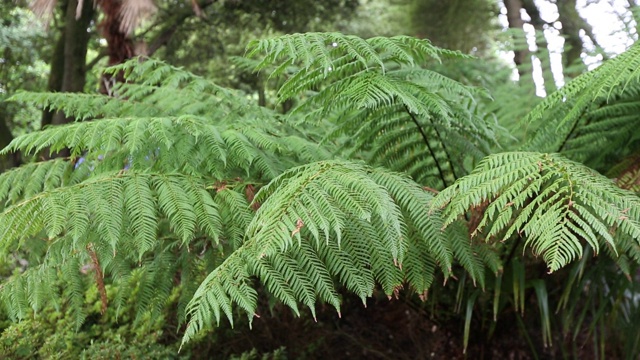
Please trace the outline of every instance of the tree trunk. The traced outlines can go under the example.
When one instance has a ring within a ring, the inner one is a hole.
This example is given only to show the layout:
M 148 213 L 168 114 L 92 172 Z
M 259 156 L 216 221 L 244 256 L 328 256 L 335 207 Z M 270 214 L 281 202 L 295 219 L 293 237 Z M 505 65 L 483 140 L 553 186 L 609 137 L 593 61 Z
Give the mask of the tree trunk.
M 65 58 L 64 54 L 65 34 L 64 28 L 59 35 L 54 48 L 53 51 L 48 82 L 48 86 L 47 90 L 51 92 L 58 92 L 62 91 L 62 81 L 64 73 L 64 64 Z M 44 129 L 45 126 L 51 125 L 55 112 L 45 109 L 42 116 L 41 125 Z
M 584 71 L 584 65 L 581 60 L 581 56 L 583 49 L 583 43 L 579 33 L 584 21 L 580 16 L 576 8 L 576 0 L 565 0 L 557 2 L 559 16 L 559 20 L 562 24 L 562 28 L 561 33 L 565 36 L 565 41 L 563 57 L 563 70 L 564 75 L 572 78 L 577 76 Z
M 4 148 L 13 140 L 13 136 L 8 126 L 8 124 L 11 119 L 4 117 L 7 113 L 3 110 L 1 105 L 0 107 L 0 149 Z M 20 157 L 19 153 L 11 153 L 0 156 L 0 173 L 1 173 L 20 164 Z
M 90 37 L 88 30 L 91 21 L 93 17 L 93 6 L 86 0 L 82 8 L 81 16 L 76 21 L 76 10 L 79 0 L 68 0 L 65 16 L 64 43 L 64 55 L 62 82 L 60 92 L 83 92 L 86 79 L 86 60 L 88 44 Z M 56 113 L 52 120 L 52 125 L 57 125 L 67 123 L 74 120 L 61 113 Z
M 530 68 L 526 73 L 523 65 L 528 64 L 531 62 L 525 34 L 524 33 L 524 25 L 525 23 L 521 16 L 521 9 L 523 9 L 523 4 L 521 0 L 505 0 L 504 3 L 507 10 L 507 16 L 509 28 L 518 30 L 523 32 L 522 35 L 524 39 L 525 48 L 521 49 L 514 49 L 514 62 L 518 68 L 520 79 L 524 79 L 525 75 L 531 76 L 531 74 L 526 74 L 532 70 Z
M 102 36 L 107 40 L 107 46 L 108 66 L 120 64 L 135 56 L 135 47 L 131 38 L 122 29 L 121 15 L 122 7 L 122 2 L 115 0 L 101 0 L 99 3 L 103 13 L 104 18 L 99 26 Z M 114 75 L 103 73 L 100 88 L 100 92 L 107 95 L 112 95 L 112 88 L 116 83 L 124 81 L 124 77 L 122 73 L 118 73 Z
M 535 55 L 540 61 L 543 81 L 543 86 L 546 94 L 548 95 L 557 89 L 551 66 L 551 56 L 546 39 L 544 36 L 544 26 L 545 22 L 541 17 L 539 9 L 533 0 L 523 0 L 523 6 L 527 13 L 531 19 L 531 24 L 534 28 L 536 32 L 536 44 L 538 49 Z M 542 38 L 538 36 L 542 34 Z
M 80 17 L 76 20 L 76 11 L 78 7 L 78 0 L 66 0 L 61 3 L 64 13 L 64 26 L 54 49 L 48 86 L 48 91 L 55 92 L 82 92 L 86 81 L 86 58 L 90 34 L 88 30 L 94 14 L 94 7 L 88 0 L 84 0 Z M 74 119 L 61 112 L 52 112 L 45 110 L 43 114 L 41 126 L 66 124 Z M 68 152 L 63 151 L 52 156 L 66 156 Z M 45 159 L 49 157 L 48 153 L 44 155 Z

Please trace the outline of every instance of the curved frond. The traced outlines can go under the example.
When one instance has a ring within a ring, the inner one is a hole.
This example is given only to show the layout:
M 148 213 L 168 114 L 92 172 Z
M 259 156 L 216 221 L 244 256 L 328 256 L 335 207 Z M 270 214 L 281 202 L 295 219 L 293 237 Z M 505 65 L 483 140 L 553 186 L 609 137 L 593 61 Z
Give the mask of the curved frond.
M 341 161 L 325 161 L 291 169 L 275 179 L 261 190 L 254 200 L 262 204 L 247 229 L 247 238 L 242 246 L 228 257 L 222 265 L 214 270 L 201 285 L 188 307 L 190 322 L 183 341 L 187 341 L 223 314 L 233 321 L 230 308 L 234 303 L 239 305 L 251 319 L 257 311 L 257 293 L 248 285 L 255 276 L 270 293 L 299 314 L 298 303 L 306 305 L 313 314 L 317 300 L 330 303 L 340 312 L 340 304 L 336 288 L 336 281 L 363 299 L 372 295 L 375 284 L 379 283 L 387 295 L 394 296 L 407 280 L 408 285 L 420 293 L 426 292 L 436 276 L 435 270 L 439 265 L 446 278 L 450 274 L 453 260 L 472 261 L 465 266 L 480 283 L 484 283 L 481 258 L 471 250 L 471 243 L 460 241 L 452 247 L 447 235 L 441 231 L 442 224 L 439 214 L 429 216 L 428 211 L 433 196 L 408 178 L 382 169 L 375 169 L 356 163 Z
M 472 235 L 480 233 L 488 239 L 494 237 L 505 241 L 515 234 L 524 236 L 533 253 L 542 256 L 547 263 L 550 271 L 554 272 L 582 254 L 584 241 L 598 253 L 601 238 L 614 250 L 617 246 L 615 239 L 622 235 L 629 236 L 637 241 L 640 237 L 640 202 L 635 195 L 615 186 L 611 180 L 582 165 L 553 154 L 515 152 L 492 155 L 483 160 L 472 174 L 461 179 L 440 193 L 432 206 L 436 208 L 444 207 L 445 225 L 450 224 L 473 207 L 488 201 L 482 220 Z
M 0 232 L 2 240 L 1 248 L 5 250 L 13 249 L 16 244 L 28 237 L 44 232 L 51 239 L 71 233 L 76 240 L 87 234 L 90 228 L 99 229 L 104 236 L 102 240 L 109 243 L 114 247 L 130 234 L 135 245 L 133 247 L 140 256 L 153 247 L 157 239 L 158 216 L 162 214 L 168 218 L 172 229 L 179 235 L 183 243 L 190 241 L 200 230 L 213 239 L 218 239 L 222 227 L 216 205 L 200 180 L 177 174 L 152 174 L 129 171 L 124 173 L 107 173 L 74 185 L 41 192 L 5 209 L 0 215 Z M 69 203 L 75 205 L 68 210 Z

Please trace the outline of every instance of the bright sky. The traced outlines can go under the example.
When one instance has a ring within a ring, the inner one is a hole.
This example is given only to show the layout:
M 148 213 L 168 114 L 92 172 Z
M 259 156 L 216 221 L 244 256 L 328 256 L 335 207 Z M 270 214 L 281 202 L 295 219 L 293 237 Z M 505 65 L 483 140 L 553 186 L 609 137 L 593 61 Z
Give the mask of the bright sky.
M 631 14 L 627 8 L 632 0 L 577 0 L 577 7 L 580 14 L 593 28 L 593 33 L 597 41 L 609 56 L 614 56 L 626 50 L 634 41 L 637 37 L 635 30 L 635 23 Z M 557 86 L 563 86 L 561 58 L 564 40 L 560 35 L 561 24 L 558 20 L 558 11 L 556 5 L 551 0 L 535 0 L 544 21 L 554 25 L 545 29 L 544 34 L 549 46 L 552 72 Z M 594 55 L 596 47 L 585 34 L 581 31 L 587 53 L 582 54 L 583 60 L 590 69 L 599 65 L 603 58 L 600 54 Z M 542 80 L 542 73 L 539 60 L 534 57 L 534 79 L 537 84 L 537 95 L 545 96 Z M 533 26 L 529 25 L 524 27 L 529 37 L 529 47 L 532 52 L 536 50 Z M 502 25 L 506 28 L 508 24 L 506 16 L 506 8 L 502 6 L 500 18 Z M 513 52 L 508 57 L 513 60 Z M 528 20 L 525 12 L 524 17 Z

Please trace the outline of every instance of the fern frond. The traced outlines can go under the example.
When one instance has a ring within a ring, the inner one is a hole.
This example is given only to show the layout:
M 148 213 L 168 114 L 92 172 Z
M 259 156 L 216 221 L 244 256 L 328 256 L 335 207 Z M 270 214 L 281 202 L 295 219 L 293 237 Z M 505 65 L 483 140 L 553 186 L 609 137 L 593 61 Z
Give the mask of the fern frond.
M 216 206 L 200 180 L 177 174 L 158 174 L 140 173 L 130 170 L 123 174 L 119 172 L 94 177 L 84 182 L 74 185 L 42 192 L 7 208 L 0 215 L 0 234 L 2 234 L 2 248 L 6 250 L 13 248 L 15 242 L 45 230 L 49 239 L 69 233 L 75 238 L 80 238 L 92 227 L 98 229 L 113 246 L 121 241 L 123 234 L 129 233 L 133 235 L 136 252 L 141 255 L 153 247 L 157 238 L 157 215 L 163 213 L 167 216 L 174 231 L 179 234 L 185 243 L 195 236 L 197 228 L 203 231 L 213 239 L 218 239 L 221 226 Z M 74 208 L 67 210 L 68 204 L 77 204 Z M 99 221 L 90 224 L 90 218 Z M 124 218 L 130 219 L 125 227 Z
M 91 156 L 85 155 L 83 160 L 92 158 L 94 166 L 105 167 L 109 170 L 126 167 L 143 168 L 158 167 L 167 171 L 180 169 L 188 173 L 211 173 L 219 178 L 225 178 L 225 166 L 227 174 L 235 169 L 248 171 L 253 168 L 257 174 L 262 173 L 270 178 L 282 172 L 286 166 L 276 155 L 287 147 L 282 142 L 281 138 L 263 133 L 258 129 L 246 129 L 241 131 L 213 125 L 211 121 L 201 117 L 185 116 L 171 118 L 127 118 L 105 119 L 93 122 L 84 122 L 50 128 L 16 138 L 8 147 L 4 149 L 4 153 L 20 150 L 24 153 L 37 153 L 49 148 L 52 153 L 68 147 L 76 158 L 88 151 L 92 152 Z M 105 137 L 105 132 L 111 135 Z
M 334 130 L 325 137 L 325 142 L 332 141 L 342 142 L 346 158 L 365 158 L 369 163 L 382 165 L 395 171 L 407 173 L 418 182 L 434 188 L 440 188 L 454 181 L 458 176 L 466 174 L 470 169 L 465 168 L 465 164 L 477 162 L 489 153 L 490 148 L 495 142 L 495 135 L 490 124 L 467 109 L 456 111 L 458 120 L 448 125 L 432 116 L 423 117 L 411 112 L 401 104 L 395 103 L 372 110 L 352 111 L 337 115 Z
M 336 33 L 307 33 L 286 35 L 273 39 L 256 40 L 247 45 L 247 57 L 265 56 L 257 66 L 256 70 L 285 62 L 297 63 L 307 69 L 318 67 L 323 69 L 328 75 L 333 65 L 333 60 L 342 56 L 348 56 L 358 63 L 365 67 L 378 67 L 385 70 L 385 63 L 393 63 L 407 65 L 421 64 L 429 59 L 440 60 L 441 56 L 452 57 L 466 57 L 458 52 L 441 49 L 431 45 L 429 41 L 406 36 L 398 36 L 389 38 L 377 37 L 365 40 L 355 36 Z
M 293 72 L 280 88 L 278 94 L 281 101 L 304 93 L 302 102 L 291 112 L 290 117 L 303 116 L 303 121 L 335 117 L 336 127 L 324 141 L 335 141 L 337 136 L 346 135 L 356 143 L 344 146 L 352 150 L 348 156 L 353 156 L 356 151 L 361 155 L 363 150 L 374 149 L 379 152 L 364 153 L 366 159 L 375 159 L 372 163 L 385 165 L 397 171 L 413 170 L 412 176 L 418 181 L 432 183 L 432 177 L 440 177 L 442 187 L 456 178 L 457 174 L 464 174 L 462 161 L 453 161 L 450 155 L 460 148 L 468 150 L 465 154 L 474 154 L 477 162 L 486 155 L 495 138 L 490 125 L 472 112 L 474 96 L 485 96 L 482 91 L 464 85 L 431 70 L 419 68 L 430 59 L 440 60 L 440 55 L 446 54 L 463 57 L 459 54 L 449 53 L 426 42 L 404 37 L 363 39 L 337 34 L 295 34 L 251 43 L 248 57 L 259 57 L 263 52 L 267 54 L 257 66 L 256 71 L 272 65 L 286 64 Z M 281 71 L 277 70 L 273 75 L 282 75 Z M 407 162 L 398 167 L 399 160 Z M 452 143 L 446 150 L 445 142 Z M 298 69 L 291 65 L 301 63 Z
M 469 238 L 468 230 L 464 224 L 460 222 L 455 222 L 447 227 L 446 237 L 450 240 L 452 249 L 459 262 L 471 277 L 471 278 L 475 287 L 477 281 L 481 288 L 485 289 L 485 275 L 484 273 L 485 267 L 475 248 L 472 244 L 473 240 Z
M 188 341 L 214 319 L 219 322 L 223 312 L 232 321 L 230 307 L 236 302 L 252 318 L 257 309 L 257 293 L 249 285 L 252 276 L 256 276 L 269 292 L 292 309 L 295 313 L 299 313 L 298 303 L 303 303 L 314 313 L 315 303 L 319 300 L 330 303 L 339 311 L 340 305 L 334 281 L 337 281 L 362 299 L 372 295 L 375 284 L 379 283 L 387 295 L 391 296 L 404 286 L 404 281 L 418 292 L 424 293 L 434 281 L 436 268 L 440 265 L 445 277 L 450 275 L 453 261 L 473 261 L 466 266 L 473 273 L 473 277 L 483 284 L 482 259 L 472 252 L 470 243 L 462 240 L 453 246 L 441 230 L 442 224 L 439 214 L 428 216 L 428 210 L 433 196 L 408 178 L 382 169 L 373 169 L 357 163 L 342 161 L 325 161 L 291 169 L 272 181 L 259 192 L 254 201 L 262 204 L 247 229 L 247 241 L 207 277 L 188 306 L 189 325 L 183 341 Z
M 57 159 L 38 163 L 30 163 L 23 166 L 6 171 L 0 174 L 0 203 L 9 204 L 14 204 L 25 198 L 28 198 L 41 192 L 54 189 L 64 185 L 71 185 L 83 180 L 86 173 L 79 169 L 74 170 L 74 164 L 63 159 Z
M 618 133 L 616 125 L 612 122 L 617 118 L 622 121 L 623 113 L 635 117 L 636 113 L 624 102 L 629 100 L 636 101 L 640 74 L 636 66 L 640 61 L 640 44 L 634 44 L 630 49 L 612 59 L 606 61 L 599 67 L 583 74 L 572 80 L 563 87 L 546 98 L 531 111 L 525 120 L 537 124 L 544 120 L 544 125 L 540 127 L 531 144 L 526 145 L 525 149 L 550 152 L 564 150 L 565 146 L 569 149 L 574 148 L 578 145 L 581 150 L 588 148 L 583 143 L 595 139 L 601 136 L 607 136 L 608 140 L 616 138 L 605 131 L 598 131 L 592 127 L 605 127 L 620 135 L 624 135 L 623 131 Z M 590 139 L 584 138 L 581 144 L 579 139 L 584 126 L 591 127 L 586 129 L 582 135 L 594 134 Z M 574 137 L 579 142 L 571 146 L 568 142 Z
M 44 109 L 62 111 L 68 116 L 72 116 L 77 120 L 87 120 L 100 117 L 143 116 L 161 115 L 161 110 L 148 104 L 140 103 L 112 97 L 94 94 L 70 93 L 43 93 L 22 91 L 13 95 L 10 99 L 10 101 L 33 105 Z
M 283 101 L 304 92 L 318 87 L 323 84 L 331 84 L 316 101 L 340 109 L 340 105 L 351 102 L 358 107 L 371 107 L 391 102 L 395 96 L 412 111 L 422 114 L 425 106 L 432 112 L 446 113 L 447 107 L 442 102 L 425 94 L 419 99 L 414 99 L 415 93 L 410 86 L 430 86 L 455 85 L 453 91 L 464 89 L 462 85 L 432 72 L 422 71 L 417 68 L 429 59 L 439 61 L 441 55 L 463 57 L 464 55 L 435 47 L 427 41 L 404 36 L 385 38 L 379 37 L 366 40 L 353 36 L 336 33 L 308 33 L 287 35 L 278 38 L 255 41 L 248 46 L 248 57 L 265 56 L 254 70 L 260 70 L 266 67 L 282 63 L 291 65 L 297 62 L 301 63 L 301 68 L 283 84 L 278 93 L 279 99 Z M 394 77 L 384 76 L 399 65 L 413 67 L 412 71 L 399 71 Z M 330 97 L 332 101 L 320 101 Z M 341 97 L 333 96 L 340 93 Z
M 432 206 L 436 208 L 444 207 L 445 225 L 449 225 L 472 207 L 489 201 L 482 220 L 474 233 L 482 232 L 486 238 L 495 237 L 506 240 L 516 233 L 526 236 L 526 245 L 531 247 L 534 254 L 543 256 L 551 271 L 556 271 L 577 257 L 582 257 L 583 242 L 587 242 L 597 254 L 599 247 L 599 239 L 604 239 L 609 246 L 616 250 L 615 240 L 618 234 L 640 239 L 640 202 L 634 195 L 615 186 L 611 181 L 588 168 L 557 155 L 535 153 L 515 152 L 492 155 L 483 160 L 472 174 L 461 179 L 440 193 Z
M 340 243 L 341 231 L 347 224 L 349 218 L 358 218 L 369 221 L 375 213 L 385 225 L 395 229 L 395 237 L 400 237 L 400 225 L 397 217 L 398 209 L 384 189 L 368 178 L 363 167 L 350 163 L 335 161 L 314 163 L 287 171 L 260 190 L 254 201 L 264 202 L 256 217 L 247 230 L 248 236 L 271 238 L 272 244 L 263 244 L 263 252 L 268 256 L 288 249 L 293 243 L 293 239 L 301 240 L 300 230 L 304 226 L 313 234 L 316 242 L 327 241 L 331 235 L 335 235 Z M 388 238 L 391 251 L 398 239 Z M 329 219 L 318 225 L 316 219 Z
M 68 309 L 73 318 L 73 322 L 78 330 L 82 324 L 87 314 L 85 306 L 85 298 L 86 282 L 84 276 L 81 272 L 82 262 L 85 257 L 86 252 L 79 252 L 53 261 L 45 261 L 39 264 L 35 264 L 21 273 L 17 273 L 5 280 L 0 288 L 0 298 L 9 317 L 15 321 L 26 319 L 30 315 L 36 315 L 47 306 L 52 306 L 59 311 L 62 306 L 57 301 L 61 296 L 66 299 Z

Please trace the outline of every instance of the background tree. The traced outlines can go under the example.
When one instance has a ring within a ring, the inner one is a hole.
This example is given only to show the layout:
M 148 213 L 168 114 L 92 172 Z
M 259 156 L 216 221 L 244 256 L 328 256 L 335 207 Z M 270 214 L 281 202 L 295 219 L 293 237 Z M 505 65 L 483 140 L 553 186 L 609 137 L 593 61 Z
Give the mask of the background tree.
M 499 29 L 499 25 L 497 19 L 499 11 L 497 2 L 492 0 L 452 1 L 443 2 L 426 0 L 414 0 L 410 2 L 408 11 L 411 23 L 411 32 L 417 36 L 427 38 L 439 46 L 458 50 L 470 54 L 486 54 L 490 49 L 494 38 Z

